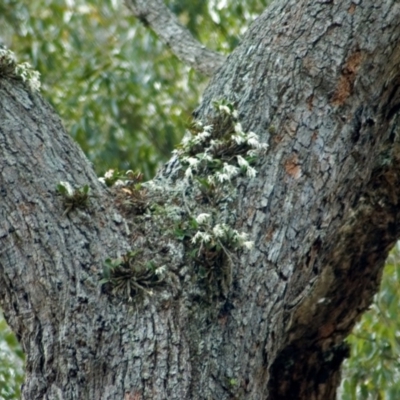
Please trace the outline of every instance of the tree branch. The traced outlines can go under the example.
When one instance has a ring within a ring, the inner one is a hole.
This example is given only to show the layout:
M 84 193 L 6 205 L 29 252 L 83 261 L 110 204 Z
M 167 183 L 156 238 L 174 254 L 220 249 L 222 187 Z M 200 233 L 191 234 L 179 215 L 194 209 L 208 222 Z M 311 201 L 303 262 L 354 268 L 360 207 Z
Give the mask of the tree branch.
M 210 50 L 196 40 L 192 35 L 185 27 L 181 25 L 176 17 L 165 5 L 162 0 L 126 0 L 126 5 L 133 13 L 138 18 L 146 25 L 149 25 L 158 36 L 172 51 L 181 61 L 203 74 L 208 76 L 212 76 L 225 60 L 224 56 L 216 52 Z

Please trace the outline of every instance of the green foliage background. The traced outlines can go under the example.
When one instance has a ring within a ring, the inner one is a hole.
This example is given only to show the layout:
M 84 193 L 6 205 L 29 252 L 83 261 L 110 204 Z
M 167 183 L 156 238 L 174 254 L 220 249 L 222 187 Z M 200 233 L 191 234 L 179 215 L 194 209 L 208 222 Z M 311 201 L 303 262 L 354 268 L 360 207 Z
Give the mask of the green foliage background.
M 19 399 L 20 387 L 23 381 L 24 371 L 24 356 L 20 346 L 16 338 L 7 325 L 1 313 L 0 314 L 0 399 L 3 400 Z
M 42 75 L 42 94 L 50 101 L 62 118 L 67 130 L 83 149 L 99 175 L 111 168 L 141 170 L 149 179 L 163 162 L 167 160 L 175 144 L 179 141 L 207 83 L 207 79 L 181 63 L 157 39 L 155 35 L 137 21 L 119 0 L 3 0 L 0 4 L 0 42 L 13 50 L 20 61 L 29 61 Z M 344 399 L 400 399 L 399 359 L 400 349 L 400 323 L 395 316 L 400 306 L 399 294 L 400 256 L 396 250 L 389 261 L 385 271 L 381 290 L 369 312 L 365 315 L 349 339 L 352 349 L 352 357 L 346 362 L 340 397 Z M 167 0 L 169 7 L 202 43 L 215 50 L 228 54 L 236 45 L 251 21 L 265 9 L 269 0 L 211 0 L 207 1 Z M 18 399 L 23 375 L 23 354 L 14 336 L 0 315 L 0 399 Z
M 345 363 L 342 375 L 343 379 L 341 387 L 342 399 L 373 400 L 400 400 L 400 318 L 397 318 L 400 308 L 400 248 L 398 244 L 387 260 L 379 293 L 375 297 L 374 302 L 369 311 L 365 313 L 348 339 L 351 349 L 351 357 Z

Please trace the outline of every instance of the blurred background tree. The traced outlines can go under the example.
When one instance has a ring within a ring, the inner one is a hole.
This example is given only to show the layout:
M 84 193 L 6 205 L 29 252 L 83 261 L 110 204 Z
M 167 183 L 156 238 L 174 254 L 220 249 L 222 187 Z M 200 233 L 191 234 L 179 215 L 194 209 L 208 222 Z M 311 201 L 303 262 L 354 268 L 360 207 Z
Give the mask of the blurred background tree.
M 3 0 L 0 4 L 0 43 L 12 49 L 20 61 L 29 61 L 42 75 L 42 94 L 57 110 L 71 136 L 77 141 L 93 164 L 99 176 L 111 168 L 122 170 L 132 169 L 142 171 L 147 179 L 151 178 L 159 166 L 169 158 L 172 149 L 182 136 L 207 82 L 206 78 L 178 61 L 152 32 L 133 17 L 120 0 Z M 399 323 L 396 318 L 399 300 L 399 253 L 394 252 L 386 267 L 382 287 L 370 312 L 365 315 L 349 339 L 352 349 L 352 357 L 346 363 L 341 390 L 341 399 L 400 399 L 399 358 Z M 204 1 L 182 0 L 169 0 L 165 2 L 198 40 L 211 49 L 227 54 L 231 52 L 252 20 L 264 10 L 270 0 L 214 0 Z M 14 336 L 0 315 L 0 399 L 15 399 L 19 397 L 19 388 L 23 379 L 23 354 Z

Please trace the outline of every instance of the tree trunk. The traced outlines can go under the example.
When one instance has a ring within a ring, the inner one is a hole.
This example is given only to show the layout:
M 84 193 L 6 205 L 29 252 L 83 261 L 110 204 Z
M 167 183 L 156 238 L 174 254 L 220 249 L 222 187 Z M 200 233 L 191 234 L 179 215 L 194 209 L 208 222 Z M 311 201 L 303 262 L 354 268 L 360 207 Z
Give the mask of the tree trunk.
M 254 22 L 241 43 L 213 78 L 195 115 L 198 120 L 214 123 L 214 136 L 222 120 L 212 105 L 213 100 L 228 100 L 236 106 L 243 129 L 257 133 L 270 147 L 256 164 L 258 175 L 253 181 L 243 176 L 209 195 L 202 196 L 195 181 L 177 195 L 185 169 L 175 158 L 153 182 L 137 192 L 129 186 L 127 199 L 119 189 L 108 190 L 100 183 L 80 150 L 67 137 L 58 118 L 41 97 L 26 90 L 22 83 L 4 78 L 0 80 L 1 217 L 0 234 L 0 300 L 8 322 L 19 338 L 27 357 L 23 399 L 36 399 L 335 399 L 341 364 L 348 351 L 344 339 L 377 290 L 385 258 L 399 236 L 398 197 L 400 193 L 398 115 L 400 104 L 400 4 L 393 0 L 336 1 L 277 1 Z M 172 233 L 175 212 L 179 227 L 208 209 L 215 219 L 222 217 L 234 229 L 248 232 L 255 245 L 253 250 L 193 248 L 194 236 Z M 111 284 L 101 285 L 104 261 L 139 257 L 134 269 L 149 263 L 167 272 L 158 286 L 147 268 L 148 280 L 138 277 L 143 271 L 135 270 L 136 286 L 119 293 Z M 71 200 L 56 192 L 58 182 L 69 181 L 77 188 L 90 185 L 89 201 L 70 206 Z M 146 206 L 137 209 L 142 199 Z

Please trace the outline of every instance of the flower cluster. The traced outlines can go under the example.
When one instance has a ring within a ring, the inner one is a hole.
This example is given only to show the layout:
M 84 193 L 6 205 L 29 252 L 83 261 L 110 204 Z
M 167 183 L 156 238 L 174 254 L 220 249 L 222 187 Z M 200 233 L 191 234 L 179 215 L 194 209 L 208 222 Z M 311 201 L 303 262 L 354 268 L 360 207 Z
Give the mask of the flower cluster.
M 41 84 L 40 79 L 40 73 L 32 68 L 32 66 L 27 62 L 23 62 L 25 63 L 17 64 L 15 68 L 15 72 L 17 76 L 21 77 L 22 80 L 28 84 L 29 88 L 33 91 L 39 91 L 40 89 Z
M 238 114 L 231 103 L 223 102 L 217 102 L 215 105 L 220 119 L 216 118 L 215 123 L 205 125 L 200 121 L 196 121 L 193 125 L 191 131 L 188 131 L 183 140 L 179 149 L 175 151 L 185 169 L 185 177 L 189 179 L 196 175 L 205 175 L 209 184 L 219 184 L 228 182 L 241 174 L 253 179 L 257 173 L 256 169 L 251 166 L 255 159 L 267 150 L 269 144 L 261 142 L 259 136 L 253 132 L 246 133 L 238 119 Z
M 27 83 L 29 87 L 32 91 L 39 91 L 41 83 L 40 82 L 40 73 L 34 70 L 30 64 L 26 62 L 18 64 L 14 54 L 10 49 L 0 48 L 0 64 L 2 68 L 7 70 L 7 73 L 11 76 L 15 77 L 19 77 L 22 81 Z
M 222 245 L 224 244 L 234 248 L 242 247 L 243 248 L 250 249 L 254 247 L 254 242 L 248 240 L 248 234 L 244 232 L 239 232 L 228 225 L 223 223 L 212 226 L 210 222 L 211 220 L 211 215 L 206 213 L 200 213 L 195 219 L 197 223 L 201 226 L 201 230 L 198 230 L 191 240 L 191 244 L 210 245 L 218 244 Z
M 110 170 L 106 171 L 103 177 L 99 177 L 98 180 L 102 183 L 109 187 L 114 186 L 123 186 L 124 184 L 124 180 L 128 179 L 127 178 L 127 174 L 131 171 L 127 171 L 126 173 L 116 170 L 112 169 L 108 169 Z
M 1 65 L 11 65 L 14 67 L 16 63 L 15 55 L 11 50 L 4 48 L 0 48 L 0 61 Z
M 143 174 L 138 171 L 135 172 L 131 170 L 126 171 L 126 172 L 115 169 L 110 169 L 105 172 L 104 176 L 97 179 L 108 187 L 114 186 L 118 187 L 119 186 L 126 186 L 130 184 L 137 184 L 141 182 L 143 178 Z

